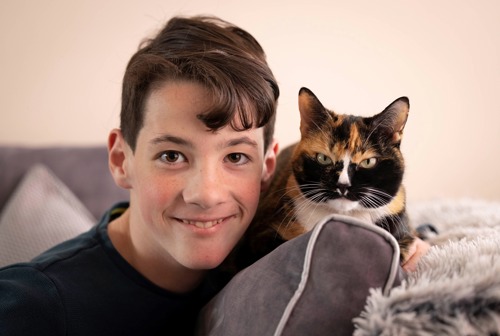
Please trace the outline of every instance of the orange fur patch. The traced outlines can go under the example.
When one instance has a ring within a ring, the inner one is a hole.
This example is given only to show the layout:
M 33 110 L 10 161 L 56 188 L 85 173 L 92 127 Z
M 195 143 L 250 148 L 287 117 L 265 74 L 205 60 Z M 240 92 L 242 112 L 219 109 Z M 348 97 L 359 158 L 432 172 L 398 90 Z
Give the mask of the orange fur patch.
M 400 213 L 405 209 L 406 192 L 402 184 L 397 193 L 390 203 L 389 202 L 388 206 L 390 213 Z

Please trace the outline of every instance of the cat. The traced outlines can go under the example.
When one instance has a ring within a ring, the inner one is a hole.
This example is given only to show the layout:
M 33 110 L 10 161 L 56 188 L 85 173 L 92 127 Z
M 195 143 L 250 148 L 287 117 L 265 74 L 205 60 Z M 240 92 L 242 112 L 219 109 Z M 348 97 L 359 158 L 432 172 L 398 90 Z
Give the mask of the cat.
M 240 247 L 240 267 L 246 266 L 269 252 L 282 243 L 311 230 L 318 221 L 332 213 L 347 215 L 375 224 L 389 231 L 397 240 L 400 246 L 402 260 L 406 259 L 409 247 L 414 240 L 415 232 L 411 227 L 405 208 L 406 200 L 405 189 L 402 183 L 405 168 L 404 161 L 400 148 L 403 132 L 409 113 L 409 98 L 399 97 L 380 113 L 370 117 L 364 117 L 339 114 L 325 108 L 316 96 L 308 88 L 302 88 L 299 93 L 300 129 L 301 137 L 300 141 L 282 150 L 278 155 L 276 172 L 267 191 L 262 194 L 257 213 L 244 238 Z

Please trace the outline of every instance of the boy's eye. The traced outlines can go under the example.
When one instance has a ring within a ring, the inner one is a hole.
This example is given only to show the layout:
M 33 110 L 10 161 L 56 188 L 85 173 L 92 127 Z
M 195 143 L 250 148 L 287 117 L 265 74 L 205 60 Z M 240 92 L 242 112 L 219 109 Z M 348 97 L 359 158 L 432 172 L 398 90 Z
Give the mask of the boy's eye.
M 228 161 L 235 164 L 239 164 L 239 165 L 247 163 L 249 160 L 248 156 L 242 153 L 232 153 L 228 155 L 227 156 L 227 161 Z
M 184 155 L 179 152 L 175 151 L 165 151 L 167 152 L 163 152 L 160 156 L 160 160 L 165 162 L 168 163 L 177 163 L 186 161 Z

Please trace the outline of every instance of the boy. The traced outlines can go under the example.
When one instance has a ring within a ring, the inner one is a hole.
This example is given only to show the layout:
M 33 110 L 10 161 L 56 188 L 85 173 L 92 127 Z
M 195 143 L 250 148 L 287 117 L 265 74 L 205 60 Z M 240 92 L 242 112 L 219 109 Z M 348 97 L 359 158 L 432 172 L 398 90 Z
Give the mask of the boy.
M 255 213 L 261 189 L 266 185 L 275 168 L 277 145 L 272 139 L 276 107 L 279 91 L 274 77 L 265 60 L 265 54 L 256 40 L 243 30 L 215 17 L 172 18 L 157 36 L 145 42 L 131 59 L 125 72 L 122 95 L 121 128 L 112 130 L 108 142 L 110 170 L 117 184 L 130 190 L 130 202 L 118 205 L 111 209 L 94 229 L 46 252 L 30 263 L 13 265 L 0 270 L 0 335 L 188 335 L 192 333 L 198 311 L 221 287 L 215 268 L 222 262 L 243 234 Z

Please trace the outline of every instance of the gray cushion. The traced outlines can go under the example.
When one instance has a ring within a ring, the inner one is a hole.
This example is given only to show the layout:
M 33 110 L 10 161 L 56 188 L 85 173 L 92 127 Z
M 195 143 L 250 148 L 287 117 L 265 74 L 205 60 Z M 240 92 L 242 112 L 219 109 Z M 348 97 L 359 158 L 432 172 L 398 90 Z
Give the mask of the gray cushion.
M 55 177 L 47 168 L 41 165 L 34 165 L 27 173 L 7 203 L 0 215 L 0 267 L 13 263 L 28 261 L 52 246 L 88 230 L 95 224 L 95 219 L 81 203 L 62 182 Z
M 235 276 L 231 281 L 203 310 L 199 322 L 199 335 L 351 335 L 354 329 L 352 319 L 358 316 L 362 311 L 371 288 L 381 288 L 386 293 L 394 286 L 400 284 L 399 248 L 395 239 L 387 232 L 373 225 L 363 223 L 348 217 L 332 216 L 317 225 L 313 231 L 285 243 L 269 254 Z

